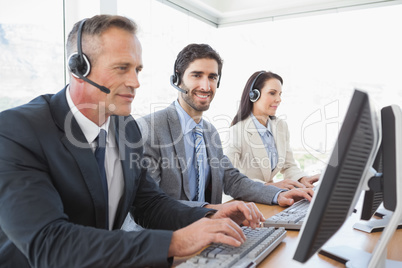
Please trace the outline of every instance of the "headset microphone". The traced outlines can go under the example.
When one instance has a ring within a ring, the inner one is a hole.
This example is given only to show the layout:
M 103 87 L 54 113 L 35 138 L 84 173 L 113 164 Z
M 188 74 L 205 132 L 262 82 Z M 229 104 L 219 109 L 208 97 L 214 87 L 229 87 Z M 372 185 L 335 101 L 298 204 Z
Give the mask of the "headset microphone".
M 89 60 L 86 55 L 82 52 L 82 40 L 81 42 L 82 34 L 82 29 L 86 19 L 85 19 L 80 23 L 79 28 L 77 34 L 77 48 L 78 52 L 71 55 L 68 60 L 68 67 L 70 71 L 74 76 L 83 80 L 96 87 L 107 94 L 109 95 L 110 91 L 109 89 L 94 82 L 86 77 L 90 72 L 90 68 L 91 69 Z
M 181 88 L 174 83 L 175 81 L 175 79 L 176 75 L 172 75 L 170 79 L 170 84 L 179 91 L 186 94 L 188 93 L 187 91 Z
M 173 75 L 171 75 L 170 79 L 170 83 L 174 88 L 183 93 L 185 94 L 189 93 L 187 91 L 183 89 L 178 86 L 180 83 L 180 76 L 178 74 L 176 69 L 177 59 L 176 60 L 174 64 L 174 70 Z M 175 84 L 176 83 L 178 84 Z
M 110 92 L 110 90 L 104 86 L 102 86 L 87 78 L 82 75 L 78 72 L 72 74 L 79 78 L 85 81 L 101 90 L 103 92 L 107 94 L 111 93 Z

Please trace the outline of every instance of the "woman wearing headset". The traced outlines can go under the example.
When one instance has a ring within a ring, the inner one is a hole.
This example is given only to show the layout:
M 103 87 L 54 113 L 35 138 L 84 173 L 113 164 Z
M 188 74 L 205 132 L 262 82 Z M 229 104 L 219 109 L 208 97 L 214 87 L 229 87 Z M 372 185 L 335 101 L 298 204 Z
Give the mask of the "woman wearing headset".
M 318 181 L 319 174 L 312 176 L 308 176 L 301 170 L 297 167 L 289 142 L 289 134 L 288 127 L 285 121 L 275 117 L 276 112 L 281 100 L 283 79 L 275 73 L 263 71 L 259 71 L 254 73 L 248 80 L 246 84 L 242 95 L 239 109 L 231 124 L 230 139 L 229 145 L 225 151 L 226 154 L 232 162 L 234 166 L 251 179 L 257 179 L 284 189 L 288 189 L 308 187 L 313 187 L 313 183 Z M 283 173 L 284 179 L 278 182 L 273 183 L 273 177 L 279 172 Z

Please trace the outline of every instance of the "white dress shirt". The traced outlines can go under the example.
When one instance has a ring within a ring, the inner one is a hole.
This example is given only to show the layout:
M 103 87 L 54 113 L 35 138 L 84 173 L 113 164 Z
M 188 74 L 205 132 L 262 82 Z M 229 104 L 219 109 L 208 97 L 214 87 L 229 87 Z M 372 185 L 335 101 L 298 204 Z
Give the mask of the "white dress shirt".
M 73 115 L 85 136 L 93 151 L 95 151 L 96 143 L 95 139 L 96 139 L 101 129 L 105 129 L 107 132 L 107 138 L 105 158 L 105 167 L 108 186 L 109 224 L 109 229 L 112 229 L 118 205 L 123 194 L 124 188 L 124 183 L 122 167 L 115 138 L 113 131 L 109 131 L 110 117 L 107 120 L 102 126 L 98 126 L 82 114 L 72 101 L 69 90 L 66 90 L 66 96 L 68 104 Z M 101 181 L 99 181 L 100 185 Z

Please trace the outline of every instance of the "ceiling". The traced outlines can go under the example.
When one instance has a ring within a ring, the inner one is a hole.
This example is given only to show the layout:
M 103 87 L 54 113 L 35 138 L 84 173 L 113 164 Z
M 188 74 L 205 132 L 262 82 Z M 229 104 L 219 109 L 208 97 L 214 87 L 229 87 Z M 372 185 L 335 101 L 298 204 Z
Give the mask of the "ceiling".
M 388 5 L 398 4 L 402 4 L 402 0 L 157 0 L 163 3 L 206 22 L 207 23 L 217 27 L 273 20 L 303 16 L 358 9 Z

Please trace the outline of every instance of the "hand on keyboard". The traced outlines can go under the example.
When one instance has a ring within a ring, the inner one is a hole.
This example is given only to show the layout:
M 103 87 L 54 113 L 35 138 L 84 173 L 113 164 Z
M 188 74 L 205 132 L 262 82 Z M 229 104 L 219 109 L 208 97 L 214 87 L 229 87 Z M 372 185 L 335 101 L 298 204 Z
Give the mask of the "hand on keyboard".
M 168 257 L 179 256 L 177 257 L 187 256 L 195 253 L 211 243 L 222 243 L 237 247 L 241 245 L 246 239 L 242 231 L 240 226 L 228 218 L 222 219 L 213 219 L 203 218 L 189 225 L 174 232 L 173 233 L 169 249 Z
M 199 254 L 189 259 L 184 263 L 181 264 L 177 267 L 184 268 L 203 267 L 208 268 L 213 267 L 230 268 L 234 267 L 243 268 L 254 267 L 258 264 L 271 252 L 279 245 L 286 235 L 286 231 L 282 228 L 277 229 L 273 228 L 260 228 L 254 229 L 243 227 L 243 230 L 247 238 L 244 244 L 239 247 L 235 247 L 219 244 L 213 244 L 206 248 Z
M 247 203 L 240 201 L 234 201 L 226 204 L 210 218 L 203 218 L 184 228 L 177 230 L 173 234 L 169 250 L 169 257 L 176 256 L 187 256 L 193 254 L 201 249 L 211 243 L 221 243 L 237 247 L 244 243 L 246 238 L 239 224 L 243 223 L 243 224 L 251 226 L 253 228 L 260 225 L 260 221 L 264 223 L 265 219 L 254 203 Z
M 221 209 L 216 212 L 211 218 L 219 219 L 220 218 L 226 218 L 226 217 L 230 218 L 235 222 L 240 225 L 241 224 L 245 226 L 249 226 L 253 229 L 260 226 L 260 223 L 265 221 L 263 214 L 259 210 L 256 205 L 252 202 L 247 203 L 240 201 L 235 201 L 233 202 L 225 203 Z
M 301 183 L 297 181 L 289 179 L 284 179 L 277 182 L 265 183 L 265 185 L 272 185 L 282 189 L 289 190 L 297 188 L 305 188 L 305 186 Z
M 303 177 L 298 181 L 303 184 L 305 187 L 312 188 L 314 187 L 314 183 L 318 182 L 321 175 L 322 174 L 316 174 L 312 176 L 307 176 Z
M 281 206 L 290 206 L 296 202 L 303 199 L 308 199 L 306 200 L 311 201 L 314 191 L 312 188 L 297 188 L 299 189 L 294 189 L 280 193 L 278 197 L 278 204 Z

